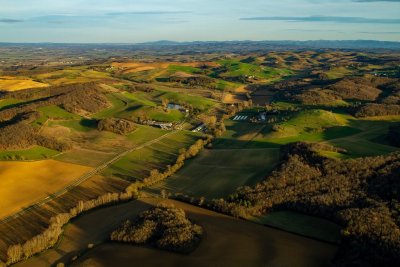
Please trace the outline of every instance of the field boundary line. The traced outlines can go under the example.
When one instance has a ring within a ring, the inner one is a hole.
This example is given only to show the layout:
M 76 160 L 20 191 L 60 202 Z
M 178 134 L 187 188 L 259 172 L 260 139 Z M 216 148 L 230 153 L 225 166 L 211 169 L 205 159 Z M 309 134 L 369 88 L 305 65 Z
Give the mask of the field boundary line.
M 133 147 L 118 154 L 114 157 L 108 161 L 102 164 L 90 171 L 84 174 L 65 187 L 41 200 L 40 200 L 33 204 L 13 214 L 0 219 L 0 225 L 7 223 L 12 220 L 17 218 L 30 211 L 36 208 L 38 208 L 44 205 L 77 187 L 78 186 L 96 174 L 100 172 L 123 157 L 132 152 L 146 147 L 158 142 L 162 140 L 168 136 L 176 133 L 180 131 L 180 128 L 172 131 L 168 132 L 157 138 L 144 143 L 138 146 Z

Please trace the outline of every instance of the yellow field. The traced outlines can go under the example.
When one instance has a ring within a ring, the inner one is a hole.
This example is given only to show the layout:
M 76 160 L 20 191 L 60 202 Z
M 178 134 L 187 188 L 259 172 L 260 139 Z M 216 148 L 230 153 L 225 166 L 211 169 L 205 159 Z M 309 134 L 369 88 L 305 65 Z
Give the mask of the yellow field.
M 49 85 L 44 83 L 36 82 L 28 78 L 14 77 L 7 76 L 4 76 L 0 77 L 0 90 L 7 91 L 14 91 L 32 88 L 39 88 L 46 87 Z
M 62 188 L 76 179 L 86 172 L 90 171 L 92 168 L 84 166 L 51 160 L 42 160 L 44 161 L 26 162 L 0 162 L 0 218 L 14 213 L 40 200 Z
M 52 85 L 59 85 L 77 83 L 84 83 L 94 81 L 98 81 L 110 78 L 108 73 L 85 69 L 65 69 L 41 74 L 34 77 L 44 81 Z

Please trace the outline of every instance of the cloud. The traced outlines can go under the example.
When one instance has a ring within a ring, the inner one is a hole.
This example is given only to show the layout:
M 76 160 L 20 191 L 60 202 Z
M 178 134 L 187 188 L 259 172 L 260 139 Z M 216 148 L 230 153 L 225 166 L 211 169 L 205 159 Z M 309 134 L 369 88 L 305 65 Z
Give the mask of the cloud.
M 354 17 L 348 17 L 326 16 L 319 16 L 297 17 L 290 17 L 281 16 L 277 17 L 254 17 L 240 18 L 240 20 L 257 21 L 277 21 L 300 22 L 325 22 L 344 23 L 367 24 L 367 23 L 374 24 L 400 24 L 400 19 L 390 19 L 376 18 Z
M 0 23 L 18 23 L 23 22 L 23 20 L 11 19 L 0 19 Z
M 112 16 L 116 16 L 133 15 L 161 15 L 180 14 L 186 14 L 193 13 L 190 11 L 134 11 L 130 12 L 113 12 L 105 14 L 107 15 Z
M 343 33 L 343 31 L 333 30 L 329 29 L 327 30 L 319 29 L 321 30 L 317 29 L 285 29 L 285 31 L 298 32 L 328 32 Z

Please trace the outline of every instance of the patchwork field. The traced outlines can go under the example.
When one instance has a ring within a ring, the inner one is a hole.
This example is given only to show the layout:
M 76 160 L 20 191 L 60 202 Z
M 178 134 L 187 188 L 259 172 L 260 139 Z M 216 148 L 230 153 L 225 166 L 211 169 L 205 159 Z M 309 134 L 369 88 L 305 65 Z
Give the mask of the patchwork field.
M 48 84 L 35 81 L 31 80 L 33 79 L 18 77 L 13 77 L 3 76 L 1 77 L 0 78 L 0 91 L 16 91 L 31 88 L 41 88 L 49 86 Z
M 194 159 L 190 160 L 183 168 L 170 178 L 150 188 L 148 192 L 157 192 L 161 190 L 165 190 L 172 193 L 183 193 L 199 197 L 203 196 L 210 199 L 224 197 L 234 192 L 238 187 L 246 185 L 253 185 L 266 177 L 264 176 L 275 167 L 279 160 L 279 149 L 271 149 L 225 149 L 205 150 L 198 156 Z
M 327 266 L 337 251 L 336 246 L 306 238 L 270 228 L 243 221 L 176 201 L 168 200 L 174 205 L 185 210 L 188 217 L 203 227 L 207 234 L 203 239 L 199 246 L 190 256 L 177 254 L 144 247 L 106 243 L 91 250 L 72 265 L 75 266 L 123 266 L 133 262 L 140 262 L 140 266 L 152 266 L 161 264 L 168 266 L 179 266 L 183 265 L 202 266 L 209 264 L 235 266 L 244 264 L 257 266 L 261 265 L 274 266 Z M 39 267 L 60 262 L 68 263 L 80 251 L 86 250 L 88 244 L 98 244 L 107 240 L 110 233 L 120 222 L 128 218 L 134 218 L 139 212 L 160 201 L 159 199 L 142 199 L 142 200 L 103 209 L 95 211 L 77 219 L 67 227 L 63 238 L 57 247 L 15 266 L 35 266 Z M 293 256 L 287 258 L 288 253 Z
M 56 85 L 76 83 L 83 83 L 93 81 L 100 81 L 105 79 L 110 78 L 109 74 L 105 72 L 96 71 L 94 70 L 88 69 L 84 67 L 75 67 L 77 68 L 66 69 L 40 74 L 35 76 L 36 79 L 43 81 L 52 85 Z
M 183 131 L 179 131 L 162 139 L 151 145 L 134 151 L 130 153 L 111 165 L 103 171 L 103 175 L 109 177 L 113 177 L 125 179 L 129 181 L 133 181 L 137 179 L 142 179 L 148 176 L 151 170 L 156 169 L 163 169 L 168 165 L 174 163 L 179 153 L 180 149 L 188 147 L 196 141 L 200 137 L 198 133 L 195 133 Z
M 91 170 L 91 168 L 83 166 L 60 162 L 53 160 L 42 160 L 44 161 L 24 162 L 0 162 L 0 193 L 1 197 L 0 206 L 0 218 L 18 211 L 23 208 L 28 206 L 36 201 L 44 198 L 67 185 L 85 173 Z
M 348 115 L 320 110 L 307 110 L 296 114 L 284 122 L 276 123 L 273 130 L 271 124 L 257 124 L 246 121 L 237 121 L 229 120 L 225 121 L 227 131 L 220 137 L 215 140 L 214 144 L 214 148 L 276 148 L 289 143 L 302 141 L 327 143 L 346 150 L 346 154 L 327 152 L 327 156 L 339 158 L 344 158 L 366 156 L 374 156 L 393 152 L 399 149 L 388 144 L 384 140 L 390 126 L 400 121 L 400 117 L 393 116 L 374 118 L 358 119 Z M 245 111 L 240 114 L 251 116 L 252 111 L 247 112 Z

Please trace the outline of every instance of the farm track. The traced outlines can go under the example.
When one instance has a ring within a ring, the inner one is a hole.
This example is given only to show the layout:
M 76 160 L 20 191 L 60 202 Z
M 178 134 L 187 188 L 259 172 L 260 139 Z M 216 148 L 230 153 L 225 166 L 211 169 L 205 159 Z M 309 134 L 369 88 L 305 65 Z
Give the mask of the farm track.
M 180 131 L 179 129 L 167 133 L 157 138 L 147 142 L 143 144 L 129 149 L 117 155 L 113 158 L 97 167 L 89 172 L 86 173 L 73 182 L 67 186 L 56 192 L 39 201 L 28 207 L 14 214 L 1 219 L 0 221 L 0 225 L 5 224 L 13 220 L 30 211 L 38 208 L 61 196 L 70 191 L 100 172 L 123 157 L 132 152 L 143 148 L 151 145 L 160 141 L 168 136 Z

